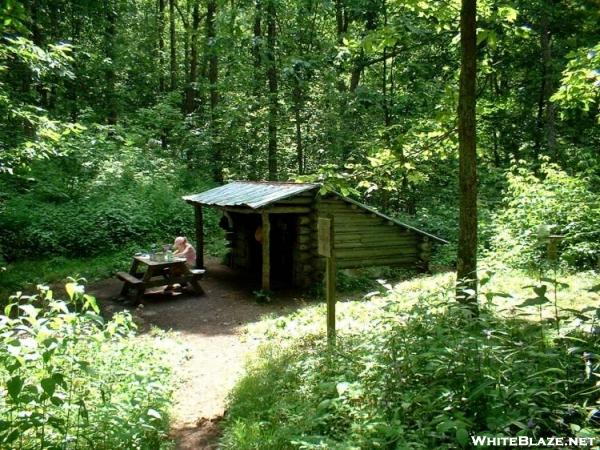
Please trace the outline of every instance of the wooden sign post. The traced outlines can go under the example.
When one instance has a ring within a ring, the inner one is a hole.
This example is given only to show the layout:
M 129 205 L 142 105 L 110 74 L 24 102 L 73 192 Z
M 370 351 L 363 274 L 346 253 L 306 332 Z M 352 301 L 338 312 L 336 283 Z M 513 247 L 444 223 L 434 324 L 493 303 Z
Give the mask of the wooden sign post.
M 327 315 L 327 336 L 329 345 L 335 345 L 336 326 L 335 321 L 335 310 L 336 300 L 335 296 L 336 280 L 336 271 L 334 241 L 334 223 L 333 218 L 318 218 L 318 254 L 326 258 L 326 275 L 325 273 L 326 285 Z

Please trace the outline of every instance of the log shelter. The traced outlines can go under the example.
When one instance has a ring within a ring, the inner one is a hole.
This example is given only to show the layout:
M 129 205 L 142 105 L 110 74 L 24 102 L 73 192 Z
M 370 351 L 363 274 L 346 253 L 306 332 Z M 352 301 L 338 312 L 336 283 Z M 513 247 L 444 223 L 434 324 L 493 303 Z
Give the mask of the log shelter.
M 427 270 L 433 244 L 448 243 L 440 238 L 383 214 L 361 203 L 334 192 L 321 193 L 321 185 L 310 183 L 235 181 L 198 194 L 182 197 L 195 208 L 195 218 L 197 253 L 197 268 L 204 268 L 204 248 L 203 207 L 219 208 L 223 215 L 220 225 L 225 229 L 229 248 L 228 262 L 231 267 L 255 275 L 261 282 L 262 290 L 269 290 L 273 287 L 295 287 L 306 288 L 323 278 L 324 259 L 317 254 L 317 221 L 319 217 L 334 217 L 334 250 L 338 268 L 358 268 L 374 266 L 397 266 Z

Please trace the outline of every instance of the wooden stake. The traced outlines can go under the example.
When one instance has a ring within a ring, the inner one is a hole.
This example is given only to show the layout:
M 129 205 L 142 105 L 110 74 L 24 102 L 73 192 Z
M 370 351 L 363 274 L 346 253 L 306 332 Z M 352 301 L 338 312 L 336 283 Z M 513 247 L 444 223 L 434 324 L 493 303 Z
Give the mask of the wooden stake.
M 330 256 L 325 260 L 327 261 L 326 268 L 327 272 L 326 275 L 327 305 L 327 336 L 329 345 L 334 346 L 336 339 L 336 318 L 335 314 L 336 298 L 336 266 L 334 240 L 334 220 L 331 216 L 330 223 Z

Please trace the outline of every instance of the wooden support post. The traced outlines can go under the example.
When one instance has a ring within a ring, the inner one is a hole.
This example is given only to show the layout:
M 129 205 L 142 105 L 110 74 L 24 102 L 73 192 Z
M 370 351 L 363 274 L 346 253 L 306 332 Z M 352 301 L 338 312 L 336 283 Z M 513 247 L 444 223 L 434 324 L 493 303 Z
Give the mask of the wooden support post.
M 328 340 L 331 345 L 335 345 L 336 335 L 336 262 L 334 240 L 334 220 L 331 216 L 330 223 L 330 252 L 331 256 L 327 259 L 327 281 L 328 299 L 327 318 Z
M 325 276 L 326 286 L 327 314 L 327 337 L 329 345 L 334 346 L 336 339 L 336 319 L 335 315 L 336 297 L 336 266 L 334 240 L 334 220 L 332 216 L 331 218 L 318 218 L 318 254 L 325 257 L 326 261 L 326 272 Z
M 262 290 L 266 291 L 270 290 L 270 220 L 269 213 L 265 212 L 262 212 Z
M 194 205 L 195 215 L 195 221 L 196 243 L 196 268 L 200 269 L 204 269 L 204 245 L 203 222 L 203 213 L 201 205 Z

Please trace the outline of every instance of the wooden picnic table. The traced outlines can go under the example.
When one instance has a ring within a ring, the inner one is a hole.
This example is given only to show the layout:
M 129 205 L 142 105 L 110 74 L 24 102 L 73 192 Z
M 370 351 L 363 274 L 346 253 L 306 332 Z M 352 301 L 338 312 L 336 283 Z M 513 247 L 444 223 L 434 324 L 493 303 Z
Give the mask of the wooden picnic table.
M 140 303 L 142 296 L 147 289 L 158 286 L 179 284 L 183 287 L 190 284 L 195 293 L 199 295 L 205 294 L 199 282 L 206 270 L 201 269 L 190 269 L 186 263 L 186 258 L 173 257 L 171 261 L 156 261 L 147 256 L 134 256 L 129 272 L 118 272 L 116 276 L 124 282 L 121 292 L 122 297 L 126 297 L 131 287 L 136 290 L 136 295 L 135 300 L 136 304 Z M 145 266 L 145 271 L 140 271 L 140 266 Z

